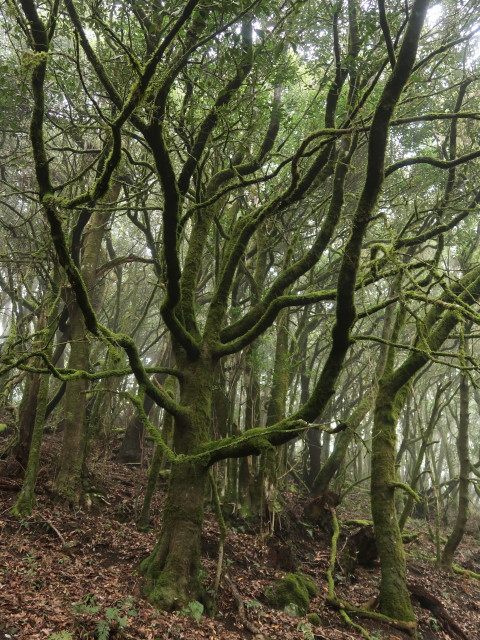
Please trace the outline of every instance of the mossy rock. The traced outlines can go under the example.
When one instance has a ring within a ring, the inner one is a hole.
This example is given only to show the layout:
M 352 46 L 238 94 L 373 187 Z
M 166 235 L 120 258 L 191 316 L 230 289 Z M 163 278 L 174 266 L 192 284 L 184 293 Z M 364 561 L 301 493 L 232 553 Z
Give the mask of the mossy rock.
M 284 611 L 291 615 L 299 617 L 303 616 L 307 613 L 310 603 L 310 599 L 318 595 L 318 590 L 314 581 L 308 576 L 296 573 L 291 573 L 286 575 L 283 579 L 277 581 L 265 590 L 265 595 L 270 605 L 273 607 Z

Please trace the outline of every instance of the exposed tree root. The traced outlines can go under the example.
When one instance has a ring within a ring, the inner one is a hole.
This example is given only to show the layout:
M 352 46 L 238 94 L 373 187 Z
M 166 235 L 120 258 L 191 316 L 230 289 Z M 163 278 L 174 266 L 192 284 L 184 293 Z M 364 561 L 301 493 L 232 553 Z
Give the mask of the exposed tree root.
M 410 592 L 418 601 L 423 607 L 431 611 L 436 618 L 442 625 L 445 631 L 453 638 L 459 638 L 462 640 L 471 640 L 447 612 L 444 606 L 439 599 L 426 590 L 424 586 L 414 583 L 409 583 L 408 586 Z
M 335 566 L 337 551 L 337 545 L 340 531 L 339 524 L 335 509 L 332 506 L 331 511 L 332 515 L 333 531 L 329 563 L 329 567 L 327 571 L 328 593 L 327 602 L 338 608 L 344 621 L 358 631 L 364 637 L 368 640 L 372 640 L 370 634 L 362 627 L 353 622 L 345 609 L 345 606 L 341 606 L 339 601 L 335 595 L 335 585 L 333 577 Z
M 333 576 L 336 561 L 337 545 L 339 534 L 339 523 L 334 509 L 332 509 L 333 529 L 329 567 L 327 572 L 328 592 L 327 601 L 329 605 L 338 610 L 344 620 L 366 638 L 371 640 L 371 637 L 367 630 L 352 621 L 349 614 L 354 614 L 363 617 L 376 620 L 412 635 L 415 635 L 417 626 L 416 622 L 405 622 L 393 619 L 379 613 L 367 609 L 363 607 L 357 607 L 336 597 Z
M 459 574 L 462 575 L 466 575 L 471 578 L 480 581 L 480 574 L 474 572 L 466 569 L 461 568 L 460 566 L 454 563 L 453 562 L 452 567 L 454 572 Z
M 397 629 L 405 632 L 411 635 L 415 634 L 417 626 L 415 622 L 405 622 L 393 619 L 377 612 L 371 611 L 361 607 L 356 607 L 345 601 L 339 599 L 335 597 L 333 598 L 328 597 L 327 601 L 332 607 L 344 612 L 379 621 Z
M 60 540 L 62 544 L 63 548 L 68 548 L 65 540 L 63 536 L 60 532 L 53 524 L 50 520 L 45 520 L 46 524 L 48 524 L 52 531 L 57 535 Z
M 342 522 L 342 524 L 346 526 L 350 526 L 354 527 L 359 526 L 368 526 L 373 525 L 373 521 L 372 520 L 352 519 L 348 519 Z
M 224 577 L 231 590 L 234 599 L 237 607 L 238 616 L 241 622 L 245 629 L 254 635 L 257 640 L 264 640 L 264 636 L 256 626 L 246 618 L 244 602 L 238 590 L 235 586 L 233 582 L 227 574 L 225 574 Z

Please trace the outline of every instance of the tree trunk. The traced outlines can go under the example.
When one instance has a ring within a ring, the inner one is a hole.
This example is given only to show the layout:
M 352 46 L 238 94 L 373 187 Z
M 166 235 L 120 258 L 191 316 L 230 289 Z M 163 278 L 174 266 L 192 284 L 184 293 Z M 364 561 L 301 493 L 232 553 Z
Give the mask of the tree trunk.
M 79 504 L 83 493 L 82 480 L 88 436 L 86 413 L 88 382 L 79 378 L 68 381 L 65 393 L 65 427 L 59 469 L 55 484 L 55 489 L 59 496 L 74 504 Z M 98 307 L 100 303 L 98 292 L 94 290 L 97 280 L 97 268 L 103 239 L 106 227 L 111 216 L 111 210 L 98 210 L 92 215 L 83 235 L 83 251 L 81 255 L 81 272 L 86 288 L 90 292 L 93 308 Z M 72 291 L 69 302 L 69 308 L 71 347 L 68 367 L 74 370 L 89 370 L 90 343 L 82 312 Z M 104 202 L 111 204 L 116 203 L 120 190 L 120 182 L 114 182 Z
M 259 514 L 261 506 L 261 494 L 258 490 L 258 483 L 257 460 L 250 456 L 238 460 L 238 507 L 243 517 L 248 520 L 255 519 Z M 246 394 L 244 431 L 259 426 L 260 416 L 260 387 L 258 375 L 257 349 L 252 347 L 245 352 L 245 369 L 244 373 Z
M 73 504 L 78 504 L 83 494 L 82 478 L 87 438 L 86 407 L 86 395 L 88 383 L 85 379 L 77 378 L 67 382 L 64 401 L 65 423 L 59 467 L 55 483 L 55 489 L 59 496 Z M 76 302 L 72 300 L 70 304 L 71 348 L 68 367 L 74 370 L 88 370 L 89 364 L 90 344 L 87 338 L 83 318 Z
M 154 550 L 142 565 L 146 580 L 146 592 L 153 604 L 164 610 L 178 609 L 192 601 L 202 599 L 202 587 L 199 576 L 200 564 L 200 543 L 203 519 L 203 503 L 208 474 L 207 469 L 201 466 L 181 465 L 173 467 L 166 505 L 163 512 L 162 534 Z
M 267 409 L 267 416 L 266 427 L 270 426 L 279 422 L 284 418 L 289 381 L 289 371 L 290 359 L 288 349 L 288 312 L 283 312 L 278 316 L 277 334 L 274 367 L 272 378 L 272 386 Z M 286 444 L 280 448 L 267 450 L 262 454 L 259 477 L 258 490 L 261 496 L 260 505 L 260 517 L 269 523 L 273 523 L 274 507 L 278 495 L 277 476 L 277 471 L 280 463 L 286 459 Z
M 469 496 L 469 476 L 470 470 L 469 447 L 469 405 L 468 378 L 466 374 L 462 372 L 460 376 L 460 409 L 459 424 L 457 442 L 457 451 L 460 464 L 459 483 L 458 510 L 455 525 L 445 545 L 440 562 L 441 567 L 451 571 L 455 552 L 463 537 L 468 518 Z
M 140 417 L 135 413 L 129 421 L 119 450 L 117 456 L 118 461 L 128 464 L 140 464 L 142 459 L 142 454 L 144 434 L 144 424 Z M 143 409 L 148 417 L 155 403 L 151 397 L 146 395 L 143 401 Z
M 445 391 L 446 386 L 439 386 L 436 392 L 432 412 L 427 426 L 425 430 L 422 434 L 422 439 L 420 447 L 414 463 L 411 475 L 410 485 L 413 490 L 417 490 L 417 485 L 421 476 L 421 469 L 427 449 L 439 416 L 440 400 Z M 400 530 L 402 531 L 415 506 L 413 496 L 409 494 L 404 505 L 399 521 Z
M 396 478 L 395 455 L 396 427 L 398 414 L 402 404 L 398 397 L 398 392 L 384 378 L 379 385 L 374 417 L 372 457 L 371 494 L 372 514 L 375 526 L 376 540 L 381 562 L 380 607 L 382 613 L 390 617 L 404 621 L 414 621 L 415 619 L 406 582 L 406 566 L 403 545 L 395 507 L 395 488 Z
M 150 516 L 150 508 L 153 497 L 159 476 L 160 471 L 166 467 L 166 462 L 164 454 L 161 448 L 157 445 L 154 452 L 148 475 L 148 479 L 141 511 L 137 525 L 140 530 L 148 528 Z M 164 442 L 170 447 L 174 425 L 173 417 L 166 410 L 163 417 L 162 436 Z M 174 398 L 175 390 L 175 380 L 171 377 L 165 382 L 165 388 L 170 395 Z M 148 414 L 145 408 L 145 399 L 144 402 L 144 411 Z
M 176 609 L 194 600 L 202 599 L 203 591 L 199 575 L 200 563 L 200 543 L 204 513 L 204 498 L 208 477 L 208 467 L 200 463 L 182 463 L 180 458 L 172 468 L 167 500 L 163 512 L 162 530 L 158 542 L 151 555 L 141 564 L 146 580 L 145 591 L 155 605 L 166 610 Z M 180 384 L 180 400 L 185 412 L 175 418 L 174 449 L 176 454 L 192 455 L 198 451 L 199 446 L 209 441 L 211 436 L 211 404 L 215 365 L 207 355 L 192 362 L 186 362 L 182 368 L 184 376 Z
M 20 405 L 18 419 L 18 439 L 12 450 L 12 454 L 19 463 L 25 469 L 28 459 L 31 441 L 35 420 L 38 398 L 40 383 L 40 374 L 34 373 L 27 373 L 22 400 Z
M 37 479 L 48 401 L 48 395 L 50 380 L 50 376 L 45 374 L 36 374 L 40 379 L 37 395 L 37 402 L 25 474 L 21 490 L 12 511 L 13 515 L 30 516 L 35 500 L 35 487 Z M 55 323 L 58 310 L 58 300 L 56 286 L 46 297 L 45 305 L 39 319 L 39 329 L 44 329 L 39 347 L 44 349 L 46 357 L 51 359 L 52 351 L 51 343 L 55 332 Z M 58 279 L 58 270 L 56 274 Z
M 50 380 L 48 375 L 42 375 L 40 382 L 35 418 L 27 463 L 22 487 L 12 511 L 13 515 L 30 516 L 35 502 L 35 488 L 40 460 L 41 446 L 43 438 L 44 423 L 48 401 L 48 393 Z

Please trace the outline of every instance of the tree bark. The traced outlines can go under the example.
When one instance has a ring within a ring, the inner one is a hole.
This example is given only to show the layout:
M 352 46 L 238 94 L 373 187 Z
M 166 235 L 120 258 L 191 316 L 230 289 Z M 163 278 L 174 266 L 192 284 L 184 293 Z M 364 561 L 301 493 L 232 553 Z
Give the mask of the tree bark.
M 22 400 L 19 408 L 18 421 L 18 438 L 12 450 L 12 454 L 24 470 L 27 464 L 36 413 L 40 383 L 40 374 L 36 373 L 27 373 Z
M 204 497 L 208 479 L 208 466 L 202 463 L 184 462 L 180 458 L 172 467 L 167 499 L 163 512 L 162 529 L 158 542 L 152 553 L 141 565 L 146 581 L 146 592 L 150 600 L 157 606 L 166 610 L 177 609 L 191 601 L 203 599 L 203 590 L 199 576 L 200 562 L 200 544 L 204 511 Z M 183 378 L 180 384 L 180 400 L 184 411 L 175 418 L 174 449 L 176 454 L 188 455 L 197 453 L 201 445 L 211 439 L 211 407 L 215 365 L 208 353 L 195 360 L 182 363 Z
M 460 464 L 459 483 L 458 507 L 455 525 L 444 547 L 440 562 L 440 566 L 445 569 L 451 571 L 455 552 L 463 537 L 468 519 L 470 474 L 469 444 L 469 400 L 468 377 L 463 371 L 460 375 L 460 412 L 458 425 L 457 448 L 458 456 Z
M 396 513 L 395 504 L 396 471 L 395 462 L 396 424 L 402 404 L 398 397 L 398 391 L 388 379 L 382 378 L 379 384 L 374 416 L 374 426 L 372 434 L 372 443 L 371 505 L 377 543 L 381 564 L 380 607 L 383 614 L 402 621 L 414 621 L 415 619 L 406 582 L 406 567 L 404 550 Z
M 79 504 L 83 491 L 83 470 L 87 439 L 86 407 L 88 382 L 80 377 L 67 382 L 64 403 L 64 427 L 61 453 L 58 471 L 55 481 L 55 490 L 60 497 L 73 504 Z M 75 300 L 70 300 L 71 349 L 68 363 L 68 367 L 75 370 L 88 370 L 89 366 L 90 345 L 88 340 L 82 315 Z

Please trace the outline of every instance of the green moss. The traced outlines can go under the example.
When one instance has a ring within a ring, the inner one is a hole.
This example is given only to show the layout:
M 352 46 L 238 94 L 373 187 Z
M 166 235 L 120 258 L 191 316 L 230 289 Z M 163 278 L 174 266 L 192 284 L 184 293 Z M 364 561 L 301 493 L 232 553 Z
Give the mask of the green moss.
M 318 588 L 314 580 L 309 576 L 301 574 L 296 574 L 303 582 L 307 590 L 310 597 L 311 598 L 315 598 L 318 594 Z
M 318 594 L 318 590 L 314 581 L 309 576 L 291 573 L 286 575 L 283 579 L 277 581 L 271 586 L 266 589 L 265 594 L 270 605 L 278 609 L 284 610 L 293 615 L 302 616 L 306 614 L 310 603 L 310 599 Z
M 321 622 L 320 616 L 318 614 L 312 613 L 313 614 L 309 614 L 307 618 L 309 623 L 313 626 L 320 626 Z
M 407 544 L 419 538 L 420 532 L 413 532 L 411 533 L 402 533 L 402 541 Z

